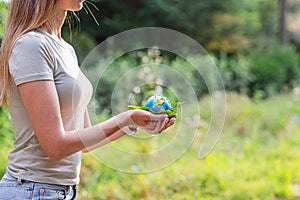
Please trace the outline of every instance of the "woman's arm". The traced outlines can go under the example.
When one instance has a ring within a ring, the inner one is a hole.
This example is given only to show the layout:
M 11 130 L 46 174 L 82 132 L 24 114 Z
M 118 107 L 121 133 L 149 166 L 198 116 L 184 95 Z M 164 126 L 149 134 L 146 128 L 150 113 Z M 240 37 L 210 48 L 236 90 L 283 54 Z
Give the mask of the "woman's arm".
M 86 153 L 91 151 L 95 149 L 111 142 L 118 139 L 126 134 L 122 131 L 120 130 L 116 132 L 111 135 L 105 139 L 92 146 L 89 147 L 82 150 L 83 153 Z M 86 109 L 85 115 L 84 128 L 87 128 L 91 126 L 91 124 L 88 111 Z
M 19 85 L 19 90 L 33 128 L 38 139 L 43 149 L 52 161 L 56 161 L 89 147 L 91 147 L 103 141 L 109 141 L 109 137 L 116 133 L 120 134 L 120 129 L 125 126 L 132 125 L 137 125 L 142 127 L 152 133 L 157 133 L 165 129 L 169 121 L 166 115 L 155 115 L 145 111 L 127 111 L 99 124 L 80 130 L 65 131 L 64 128 L 60 112 L 59 101 L 54 83 L 53 81 L 36 81 Z M 156 123 L 155 127 L 152 126 Z
M 90 146 L 82 150 L 83 153 L 87 153 L 93 150 L 111 142 L 116 140 L 126 135 L 122 130 L 118 130 L 118 131 L 114 133 L 108 137 L 103 140 L 92 146 Z M 85 113 L 85 128 L 87 128 L 91 126 L 89 115 L 87 110 Z M 171 118 L 167 124 L 165 126 L 162 131 L 167 128 L 171 126 L 175 123 L 176 119 L 176 117 L 172 118 Z
M 120 138 L 125 135 L 127 135 L 121 130 L 120 130 L 116 132 L 104 139 L 97 143 L 82 150 L 83 153 L 87 153 L 102 146 L 111 142 Z

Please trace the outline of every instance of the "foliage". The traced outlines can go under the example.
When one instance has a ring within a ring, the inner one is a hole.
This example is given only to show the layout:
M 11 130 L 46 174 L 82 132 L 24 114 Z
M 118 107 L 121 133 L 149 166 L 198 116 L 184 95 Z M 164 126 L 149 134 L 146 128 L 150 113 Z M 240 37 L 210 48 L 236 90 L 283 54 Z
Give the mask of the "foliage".
M 7 166 L 7 156 L 9 152 L 12 148 L 13 146 L 13 142 L 15 138 L 11 122 L 10 114 L 8 109 L 0 106 L 0 140 L 1 144 L 0 159 L 1 160 L 0 167 L 0 176 L 2 177 Z M 8 8 L 7 4 L 2 1 L 0 1 L 0 43 L 2 40 L 5 28 L 5 22 L 8 12 Z
M 277 1 L 271 0 L 250 0 L 221 2 L 217 0 L 191 0 L 188 4 L 183 1 L 173 0 L 163 1 L 159 0 L 151 1 L 122 1 L 118 0 L 106 1 L 89 0 L 85 2 L 84 9 L 80 12 L 76 13 L 80 21 L 76 23 L 77 19 L 71 14 L 70 25 L 75 28 L 71 41 L 78 53 L 80 63 L 97 42 L 101 42 L 111 36 L 118 33 L 129 29 L 152 26 L 168 28 L 184 33 L 199 42 L 212 55 L 217 55 L 214 60 L 220 71 L 225 85 L 226 90 L 247 93 L 251 96 L 258 99 L 280 91 L 285 87 L 292 88 L 294 83 L 299 77 L 297 59 L 291 43 L 290 47 L 271 46 L 278 40 L 279 29 L 278 8 Z M 192 80 L 191 83 L 198 98 L 208 93 L 207 85 L 201 76 L 184 60 L 175 55 L 166 55 L 164 51 L 163 63 L 173 67 L 188 79 Z M 101 82 L 101 88 L 96 94 L 100 109 L 111 112 L 110 103 L 111 92 L 115 85 L 115 78 L 109 79 L 104 78 Z M 144 63 L 134 53 L 129 57 L 122 57 L 117 61 L 123 63 L 112 68 L 117 75 L 130 69 L 130 66 L 136 66 Z M 152 94 L 143 95 L 148 90 L 154 90 L 156 86 L 149 84 L 141 88 L 135 88 L 143 90 L 137 98 L 138 103 Z M 289 1 L 290 7 L 289 14 L 296 15 L 296 1 Z M 66 34 L 71 32 L 67 23 L 64 29 Z M 285 58 L 277 62 L 278 57 Z M 121 70 L 117 70 L 117 66 L 121 67 Z M 100 25 L 96 26 L 98 21 Z
M 12 128 L 11 119 L 9 114 L 9 110 L 5 108 L 0 107 L 0 140 L 1 144 L 0 159 L 1 160 L 0 167 L 0 176 L 1 178 L 6 169 L 7 165 L 8 154 L 10 150 L 11 150 L 13 146 L 13 142 L 15 138 L 14 133 Z
M 128 1 L 112 0 L 108 1 L 86 0 L 84 10 L 75 14 L 79 15 L 80 23 L 72 12 L 69 16 L 74 18 L 64 26 L 64 37 L 73 44 L 78 54 L 80 64 L 87 54 L 96 44 L 117 33 L 133 28 L 149 26 L 165 27 L 179 31 L 195 39 L 211 53 L 218 56 L 212 57 L 221 74 L 227 91 L 248 92 L 253 99 L 233 93 L 227 93 L 227 115 L 222 137 L 213 153 L 204 160 L 199 160 L 197 156 L 203 135 L 198 136 L 195 141 L 182 158 L 166 168 L 150 174 L 126 174 L 104 166 L 88 154 L 84 155 L 82 169 L 79 199 L 210 199 L 287 199 L 298 198 L 293 188 L 300 185 L 300 174 L 298 168 L 300 161 L 299 147 L 300 143 L 299 88 L 295 94 L 275 95 L 263 101 L 257 101 L 273 93 L 282 91 L 287 87 L 291 90 L 299 77 L 299 58 L 293 45 L 283 46 L 274 43 L 278 38 L 277 2 L 273 0 L 245 0 L 241 1 L 197 0 L 186 1 L 174 0 L 158 0 L 148 1 L 136 0 Z M 200 100 L 200 108 L 211 108 L 207 85 L 203 78 L 186 59 L 157 49 L 141 49 L 120 57 L 108 67 L 97 84 L 96 99 L 102 114 L 100 118 L 106 119 L 111 113 L 112 92 L 118 81 L 123 75 L 134 67 L 139 66 L 138 80 L 142 82 L 147 78 L 148 84 L 141 86 L 137 84 L 131 92 L 135 96 L 133 104 L 140 104 L 148 96 L 153 95 L 146 92 L 155 90 L 168 92 L 167 88 L 158 87 L 154 82 L 161 82 L 154 76 L 150 76 L 152 66 L 169 66 L 189 81 Z M 7 161 L 7 156 L 13 145 L 14 136 L 8 110 L 0 107 L 0 140 L 1 144 L 0 159 L 0 176 L 5 172 Z M 210 109 L 203 109 L 201 116 L 201 125 L 198 130 L 202 134 L 209 128 Z M 149 146 L 127 138 L 119 142 L 126 146 L 134 146 L 140 153 L 149 150 Z M 0 1 L 0 38 L 3 38 L 4 20 L 7 14 L 7 5 Z M 88 11 L 87 5 L 101 25 L 98 27 L 92 16 Z M 171 136 L 169 132 L 161 137 Z M 94 9 L 93 4 L 101 10 Z M 289 2 L 295 4 L 295 0 Z M 193 110 L 193 107 L 185 109 Z
M 103 165 L 90 154 L 84 154 L 83 159 L 81 177 L 81 183 L 79 189 L 79 199 L 91 200 L 112 199 L 179 199 L 281 199 L 297 199 L 294 188 L 300 186 L 300 174 L 298 168 L 300 161 L 300 156 L 298 149 L 300 144 L 299 119 L 300 109 L 298 105 L 300 100 L 299 93 L 273 97 L 263 101 L 255 103 L 245 96 L 241 96 L 233 93 L 227 93 L 227 116 L 221 139 L 213 152 L 205 160 L 199 160 L 197 156 L 202 140 L 202 135 L 208 129 L 206 125 L 199 127 L 200 135 L 196 138 L 194 143 L 182 157 L 171 165 L 156 172 L 145 174 L 129 174 L 120 172 Z M 0 117 L 0 133 L 9 133 L 1 135 L 1 150 L 0 157 L 2 161 L 0 174 L 4 173 L 8 152 L 12 149 L 11 126 L 7 110 L 2 110 Z M 201 116 L 202 124 L 208 123 L 210 119 L 210 111 L 205 109 Z M 137 146 L 135 140 L 125 138 L 128 147 L 133 145 L 147 150 L 150 146 Z M 200 108 L 210 107 L 210 97 L 201 99 Z
M 79 13 L 80 18 L 82 22 L 82 30 L 89 33 L 98 43 L 113 35 L 126 30 L 143 27 L 160 27 L 172 29 L 188 35 L 196 40 L 205 47 L 211 50 L 220 49 L 224 51 L 236 51 L 247 39 L 240 34 L 243 29 L 239 25 L 248 23 L 241 22 L 240 18 L 235 15 L 236 12 L 243 3 L 236 3 L 241 1 L 228 0 L 223 2 L 216 0 L 189 0 L 189 3 L 178 0 L 161 0 L 145 1 L 141 0 L 129 1 L 112 0 L 110 1 L 90 1 L 101 11 L 96 11 L 90 3 L 86 3 L 86 7 L 89 6 L 95 17 L 100 23 L 100 27 L 89 25 L 94 21 L 91 14 L 83 11 Z
M 179 31 L 191 37 L 203 45 L 211 55 L 217 55 L 214 60 L 220 71 L 227 91 L 248 92 L 251 97 L 260 98 L 280 91 L 285 87 L 293 88 L 293 82 L 299 78 L 296 56 L 292 46 L 288 47 L 272 46 L 278 36 L 278 6 L 276 1 L 270 0 L 250 0 L 221 2 L 217 0 L 206 0 L 202 1 L 192 0 L 187 4 L 183 1 L 173 0 L 163 1 L 159 0 L 151 1 L 130 1 L 124 2 L 119 0 L 103 1 L 90 0 L 85 2 L 84 9 L 77 13 L 80 22 L 76 23 L 76 17 L 71 13 L 71 25 L 75 26 L 75 33 L 70 40 L 77 50 L 80 64 L 96 42 L 101 42 L 110 36 L 129 29 L 142 27 L 153 26 L 168 28 Z M 207 85 L 199 73 L 188 66 L 188 62 L 176 56 L 164 53 L 163 62 L 157 64 L 165 64 L 173 67 L 188 79 L 192 80 L 191 83 L 198 97 L 208 93 Z M 111 92 L 115 85 L 115 78 L 104 78 L 100 83 L 99 90 L 96 94 L 100 109 L 111 112 L 110 103 Z M 129 57 L 124 56 L 118 60 L 121 64 L 114 63 L 115 67 L 110 67 L 117 78 L 123 72 L 143 63 L 134 51 Z M 152 94 L 142 95 L 148 90 L 154 90 L 156 86 L 149 84 L 140 89 L 144 90 L 137 99 L 137 104 Z M 64 29 L 66 34 L 71 33 L 67 23 Z M 292 0 L 290 4 L 291 9 L 296 3 Z M 285 58 L 277 62 L 278 57 Z M 117 66 L 123 69 L 117 70 Z M 100 23 L 98 27 L 96 20 Z
M 93 70 L 95 73 L 101 69 L 106 68 L 97 81 L 95 88 L 95 98 L 97 102 L 98 113 L 104 112 L 105 113 L 112 114 L 112 105 L 120 105 L 125 103 L 112 98 L 116 95 L 123 98 L 117 99 L 129 99 L 129 104 L 134 105 L 143 105 L 146 99 L 155 93 L 160 94 L 172 99 L 176 102 L 178 99 L 178 95 L 182 97 L 192 95 L 199 99 L 203 95 L 216 90 L 222 83 L 218 69 L 214 62 L 214 59 L 208 55 L 198 56 L 189 56 L 185 58 L 178 56 L 166 51 L 154 47 L 147 49 L 141 49 L 130 52 L 114 60 L 105 67 L 103 65 L 104 58 L 97 64 Z M 237 86 L 232 86 L 232 90 L 246 86 L 248 74 L 243 74 L 244 66 L 238 66 L 239 63 L 231 69 L 233 78 L 226 80 L 230 86 L 233 82 Z M 193 66 L 196 62 L 197 66 Z M 229 63 L 230 66 L 234 64 Z
M 4 32 L 5 26 L 4 24 L 8 13 L 7 4 L 3 3 L 5 2 L 0 1 L 0 41 L 2 40 Z
M 215 81 L 216 75 L 211 68 L 216 68 L 220 74 L 223 82 L 227 91 L 234 91 L 249 95 L 255 99 L 260 99 L 277 93 L 287 89 L 290 90 L 294 87 L 298 80 L 300 75 L 299 62 L 299 57 L 293 46 L 283 46 L 277 45 L 267 47 L 263 50 L 259 49 L 248 56 L 240 54 L 232 56 L 226 53 L 221 53 L 219 57 L 213 56 L 190 56 L 183 58 L 156 48 L 145 49 L 134 51 L 120 57 L 109 64 L 100 78 L 97 84 L 95 96 L 98 104 L 98 112 L 111 113 L 111 106 L 113 91 L 120 86 L 120 80 L 123 81 L 122 90 L 119 91 L 119 95 L 125 98 L 130 94 L 130 104 L 135 105 L 143 105 L 144 100 L 155 93 L 160 93 L 166 95 L 173 95 L 177 93 L 183 93 L 183 90 L 176 86 L 174 80 L 182 78 L 188 82 L 198 99 L 210 92 L 208 87 L 215 88 L 219 86 Z M 178 76 L 172 76 L 165 72 L 164 68 L 168 68 L 168 70 L 174 70 Z M 95 68 L 103 68 L 102 61 Z M 135 76 L 130 75 L 133 69 L 135 73 Z M 132 82 L 135 85 L 125 86 Z M 193 66 L 193 63 L 198 63 L 198 66 Z M 132 87 L 130 90 L 126 87 Z M 100 70 L 95 69 L 95 72 Z
M 273 97 L 267 100 L 256 103 L 247 97 L 228 92 L 227 97 L 227 114 L 222 136 L 215 150 L 205 160 L 199 160 L 197 156 L 202 140 L 201 134 L 196 138 L 194 143 L 182 157 L 171 165 L 156 172 L 145 174 L 131 174 L 123 173 L 105 166 L 90 155 L 84 155 L 83 161 L 82 176 L 79 199 L 160 199 L 250 199 L 291 199 L 296 198 L 294 187 L 298 187 L 300 183 L 300 173 L 297 169 L 300 163 L 300 155 L 298 151 L 300 135 L 299 128 L 299 116 L 300 110 L 298 105 L 300 98 L 299 94 L 292 94 L 284 96 Z M 210 97 L 201 99 L 200 108 L 207 108 L 210 104 Z M 204 123 L 210 121 L 210 113 L 205 111 L 201 117 Z M 128 146 L 135 145 L 135 140 L 126 140 Z M 208 126 L 203 126 L 198 128 L 203 133 L 207 130 Z M 145 146 L 142 148 L 152 148 Z
M 275 45 L 270 48 L 254 53 L 251 58 L 250 65 L 250 69 L 253 79 L 250 84 L 249 89 L 251 93 L 250 95 L 253 96 L 254 92 L 260 90 L 264 91 L 266 97 L 273 93 L 282 91 L 285 87 L 292 88 L 294 83 L 298 80 L 300 75 L 299 62 L 299 58 L 298 54 L 292 46 L 287 46 Z
M 170 98 L 174 96 L 173 92 L 171 92 L 170 88 L 167 88 L 159 77 L 161 76 L 159 69 L 164 67 L 169 62 L 165 52 L 161 52 L 158 48 L 141 49 L 127 53 L 114 60 L 106 66 L 102 66 L 105 59 L 104 57 L 95 67 L 94 71 L 105 68 L 95 87 L 95 95 L 98 105 L 98 111 L 110 114 L 112 113 L 112 107 L 111 103 L 113 94 L 117 88 L 118 96 L 126 98 L 127 99 L 130 94 L 130 104 L 135 105 L 143 105 L 146 99 L 156 93 L 165 95 Z M 173 77 L 168 78 L 166 73 L 166 82 Z M 118 105 L 117 102 L 113 103 Z M 129 86 L 133 88 L 128 88 Z M 127 110 L 127 105 L 125 107 Z
M 63 33 L 67 36 L 64 36 L 68 42 L 71 43 L 74 48 L 75 50 L 76 48 L 76 53 L 78 58 L 78 62 L 81 63 L 82 63 L 85 58 L 95 45 L 95 43 L 88 34 L 84 34 L 80 32 L 77 32 L 73 31 L 73 33 L 70 29 L 68 37 L 67 34 L 68 33 L 67 31 Z
M 227 91 L 233 91 L 240 92 L 244 93 L 247 89 L 249 84 L 252 79 L 252 75 L 249 69 L 249 61 L 247 57 L 240 55 L 229 57 L 226 53 L 222 53 L 219 59 L 215 58 L 216 65 L 219 69 L 224 83 Z

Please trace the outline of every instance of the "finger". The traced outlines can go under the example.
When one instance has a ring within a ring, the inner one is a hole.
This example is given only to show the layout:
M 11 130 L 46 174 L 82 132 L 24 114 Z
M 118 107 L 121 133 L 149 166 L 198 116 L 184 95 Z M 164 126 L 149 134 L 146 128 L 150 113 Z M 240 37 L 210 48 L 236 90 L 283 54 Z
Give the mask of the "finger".
M 157 133 L 161 133 L 163 129 L 163 128 L 165 125 L 169 120 L 167 117 L 166 119 L 162 120 L 157 123 L 154 131 Z
M 157 127 L 158 129 L 158 133 L 161 133 L 165 128 L 166 124 L 168 124 L 169 120 L 169 118 L 164 119 L 166 120 L 161 121 L 161 123 L 159 127 Z
M 161 130 L 162 129 L 169 123 L 170 119 L 168 118 L 166 119 L 165 119 L 163 123 L 162 124 Z
M 151 122 L 151 124 L 144 127 L 143 126 L 144 130 L 146 130 L 148 133 L 153 134 L 157 134 L 161 132 L 163 127 L 165 123 L 163 122 L 166 120 L 163 120 L 159 122 Z
M 176 120 L 175 118 L 171 118 L 164 127 L 163 130 L 165 130 L 174 124 Z
M 147 127 L 146 129 L 146 127 L 142 127 L 142 129 L 146 131 L 147 133 L 152 134 L 158 134 L 157 128 L 152 129 L 151 127 L 151 129 Z
M 151 122 L 145 126 L 140 127 L 145 130 L 147 132 L 153 134 L 157 133 L 157 129 L 156 131 L 158 123 L 159 122 L 152 122 L 154 121 Z
M 169 117 L 168 116 L 167 114 L 153 114 L 149 112 L 150 113 L 149 116 L 152 122 L 153 121 L 161 121 Z
M 165 125 L 168 127 L 172 126 L 176 121 L 176 118 L 171 118 L 167 124 Z
M 154 123 L 157 123 L 165 119 L 166 117 L 166 115 L 162 114 L 155 114 L 145 111 L 145 112 L 142 117 L 143 118 L 139 119 L 141 121 L 141 125 L 146 127 L 147 126 L 151 127 L 153 125 L 157 125 Z M 152 129 L 154 128 L 149 128 Z
M 165 114 L 153 114 L 149 112 L 147 115 L 147 118 L 143 119 L 143 121 L 145 124 L 145 128 L 150 129 L 153 129 L 157 127 L 158 125 L 158 129 L 162 126 L 162 122 L 163 124 L 164 120 L 169 119 L 167 115 Z M 154 127 L 152 128 L 152 126 L 156 126 Z

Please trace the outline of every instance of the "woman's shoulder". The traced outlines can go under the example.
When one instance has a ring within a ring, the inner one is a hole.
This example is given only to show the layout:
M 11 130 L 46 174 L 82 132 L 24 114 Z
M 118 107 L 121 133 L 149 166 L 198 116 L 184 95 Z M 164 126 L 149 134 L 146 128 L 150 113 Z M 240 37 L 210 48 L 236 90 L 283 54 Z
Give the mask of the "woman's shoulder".
M 42 48 L 46 46 L 47 46 L 46 42 L 44 38 L 43 34 L 42 34 L 35 30 L 32 30 L 18 37 L 15 42 L 15 47 L 18 46 L 26 49 L 27 47 L 28 49 L 35 48 Z
M 36 30 L 32 30 L 22 35 L 17 38 L 16 43 L 26 43 L 24 44 L 28 43 L 30 44 L 35 43 L 40 44 L 38 43 L 42 44 L 46 42 L 45 41 L 43 35 L 44 34 L 42 34 Z

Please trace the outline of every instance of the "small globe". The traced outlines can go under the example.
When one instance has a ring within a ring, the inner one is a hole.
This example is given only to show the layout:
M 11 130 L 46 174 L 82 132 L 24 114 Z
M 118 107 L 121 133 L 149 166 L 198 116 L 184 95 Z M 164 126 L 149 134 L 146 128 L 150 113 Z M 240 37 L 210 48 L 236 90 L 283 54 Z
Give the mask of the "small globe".
M 145 106 L 151 110 L 152 112 L 157 113 L 165 113 L 166 110 L 170 110 L 171 108 L 170 102 L 167 98 L 162 96 L 162 95 L 155 94 L 147 99 Z

